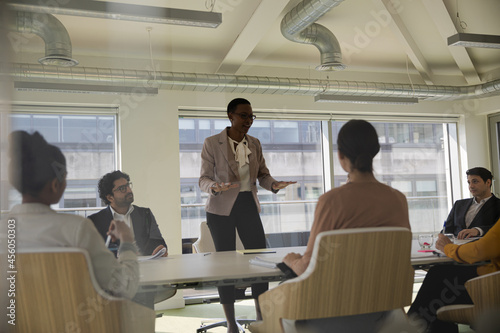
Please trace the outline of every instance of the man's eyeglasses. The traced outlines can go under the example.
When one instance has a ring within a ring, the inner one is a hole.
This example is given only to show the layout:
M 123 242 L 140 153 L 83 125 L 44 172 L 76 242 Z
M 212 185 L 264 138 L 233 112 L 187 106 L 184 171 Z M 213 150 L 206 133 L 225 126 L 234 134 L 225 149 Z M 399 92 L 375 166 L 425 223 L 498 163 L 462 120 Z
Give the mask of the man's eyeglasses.
M 122 193 L 126 193 L 128 188 L 132 189 L 133 185 L 132 187 L 132 182 L 128 182 L 127 184 L 123 185 L 120 186 L 113 190 L 113 192 L 118 191 L 120 191 Z
M 250 119 L 255 120 L 256 118 L 256 116 L 252 114 L 253 115 L 249 115 L 244 113 L 237 113 L 233 112 L 233 114 L 238 115 L 242 120 L 246 120 L 250 118 Z

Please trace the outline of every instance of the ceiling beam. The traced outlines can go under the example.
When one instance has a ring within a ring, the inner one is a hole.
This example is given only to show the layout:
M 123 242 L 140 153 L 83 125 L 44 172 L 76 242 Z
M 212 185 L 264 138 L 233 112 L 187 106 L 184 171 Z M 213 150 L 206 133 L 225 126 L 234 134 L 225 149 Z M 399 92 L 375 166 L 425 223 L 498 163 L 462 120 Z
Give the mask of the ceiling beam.
M 260 41 L 268 32 L 287 4 L 288 4 L 289 0 L 262 0 L 249 20 L 236 39 L 219 66 L 216 73 L 231 74 L 236 74 L 239 69 Z
M 388 26 L 400 41 L 410 60 L 426 84 L 430 85 L 434 84 L 433 74 L 431 69 L 417 44 L 408 30 L 405 24 L 399 15 L 393 8 L 392 0 L 372 0 L 376 5 L 381 6 L 385 9 L 392 18 Z
M 458 32 L 447 9 L 442 1 L 430 0 L 423 0 L 422 2 L 427 11 L 437 28 L 444 42 L 448 37 L 454 35 Z M 458 67 L 463 74 L 466 81 L 469 85 L 473 85 L 481 83 L 481 80 L 468 53 L 467 49 L 464 47 L 448 47 L 448 49 L 455 61 Z

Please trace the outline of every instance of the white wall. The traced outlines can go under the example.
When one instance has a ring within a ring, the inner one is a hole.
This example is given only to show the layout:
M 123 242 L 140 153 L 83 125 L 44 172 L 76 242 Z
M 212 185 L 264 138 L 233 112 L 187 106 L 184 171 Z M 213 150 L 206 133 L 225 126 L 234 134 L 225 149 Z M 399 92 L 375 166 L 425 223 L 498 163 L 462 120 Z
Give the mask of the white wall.
M 39 92 L 14 92 L 13 102 L 30 102 L 37 103 L 118 105 L 120 109 L 119 119 L 121 152 L 121 169 L 130 174 L 133 180 L 136 204 L 151 208 L 158 221 L 161 230 L 169 246 L 171 254 L 181 253 L 180 192 L 178 128 L 178 108 L 183 107 L 215 107 L 224 109 L 228 102 L 235 97 L 244 97 L 250 100 L 255 110 L 263 109 L 275 111 L 278 117 L 292 110 L 305 110 L 328 113 L 333 112 L 341 112 L 351 114 L 379 114 L 436 115 L 459 114 L 463 115 L 460 125 L 461 132 L 460 142 L 463 152 L 464 167 L 480 165 L 489 167 L 487 125 L 487 113 L 495 112 L 491 102 L 469 103 L 475 107 L 464 107 L 468 105 L 461 102 L 425 102 L 409 106 L 387 105 L 367 105 L 345 104 L 313 103 L 313 96 L 259 95 L 192 92 L 161 90 L 158 96 L 124 95 L 107 95 Z

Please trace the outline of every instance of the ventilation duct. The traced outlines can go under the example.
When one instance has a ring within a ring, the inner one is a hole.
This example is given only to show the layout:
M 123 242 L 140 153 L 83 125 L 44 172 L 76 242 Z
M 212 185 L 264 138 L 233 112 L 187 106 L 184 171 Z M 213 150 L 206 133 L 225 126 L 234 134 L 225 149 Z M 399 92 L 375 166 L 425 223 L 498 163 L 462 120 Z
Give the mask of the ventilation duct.
M 342 55 L 339 43 L 333 33 L 323 26 L 315 22 L 332 8 L 340 4 L 344 0 L 304 0 L 285 15 L 281 22 L 281 31 L 284 37 L 295 42 L 314 45 L 319 49 L 321 57 L 321 64 L 315 68 L 318 70 L 342 70 L 346 68 L 342 63 Z
M 54 65 L 68 67 L 77 65 L 78 61 L 72 59 L 72 47 L 68 32 L 59 20 L 50 14 L 24 12 L 20 11 L 11 11 L 7 17 L 9 17 L 8 30 L 24 33 L 32 33 L 37 35 L 43 39 L 45 43 L 45 56 L 37 61 L 44 65 Z
M 1 68 L 0 72 L 11 74 L 16 82 L 63 83 L 136 87 L 139 94 L 142 88 L 146 89 L 152 87 L 169 90 L 175 90 L 256 94 L 303 95 L 315 96 L 319 94 L 334 95 L 397 97 L 409 97 L 421 100 L 449 100 L 479 98 L 500 94 L 500 80 L 473 86 L 435 86 L 369 82 L 268 77 L 209 74 L 181 73 L 159 71 L 155 73 L 144 70 L 133 70 L 102 68 L 76 67 L 69 68 L 45 66 L 34 64 L 3 64 L 6 68 Z
M 16 1 L 12 0 L 7 5 L 16 10 L 23 11 L 87 17 L 106 19 L 124 20 L 140 22 L 166 24 L 173 24 L 199 27 L 216 28 L 222 23 L 222 15 L 221 13 L 179 9 L 175 8 L 155 7 L 105 1 L 77 0 L 61 0 L 54 4 L 50 1 L 28 0 Z

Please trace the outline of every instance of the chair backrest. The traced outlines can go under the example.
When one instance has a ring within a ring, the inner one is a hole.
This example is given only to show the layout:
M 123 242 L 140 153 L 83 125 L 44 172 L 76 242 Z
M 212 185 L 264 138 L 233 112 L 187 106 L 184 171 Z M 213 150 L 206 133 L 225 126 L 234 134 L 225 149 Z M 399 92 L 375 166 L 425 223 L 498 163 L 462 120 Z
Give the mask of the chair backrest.
M 200 236 L 197 241 L 193 245 L 193 252 L 198 253 L 211 252 L 215 252 L 215 246 L 208 225 L 206 221 L 202 221 L 200 224 Z M 236 249 L 240 250 L 245 249 L 240 239 L 237 230 L 236 233 Z
M 98 286 L 93 274 L 87 252 L 83 249 L 65 248 L 49 248 L 34 251 L 18 253 L 16 259 L 18 270 L 16 281 L 17 292 L 16 299 L 16 308 L 18 313 L 15 331 L 21 332 L 154 332 L 155 314 L 153 310 L 127 300 L 108 295 Z
M 469 280 L 465 283 L 465 287 L 473 302 L 473 304 L 457 304 L 445 306 L 438 309 L 437 313 L 439 320 L 454 322 L 464 324 L 477 324 L 482 315 L 486 315 L 488 312 L 495 311 L 498 313 L 500 309 L 500 271 L 480 276 Z
M 466 282 L 465 286 L 475 306 L 478 313 L 493 308 L 500 308 L 500 271 L 477 277 Z
M 281 332 L 281 319 L 313 319 L 361 314 L 397 309 L 411 304 L 414 273 L 411 263 L 411 231 L 405 228 L 393 227 L 379 227 L 336 230 L 323 232 L 317 236 L 310 264 L 305 272 L 297 278 L 290 280 L 263 294 L 259 298 L 264 320 L 255 326 L 255 332 Z

